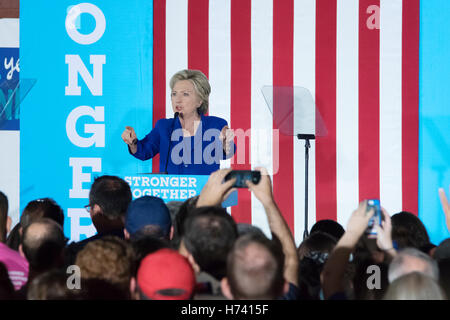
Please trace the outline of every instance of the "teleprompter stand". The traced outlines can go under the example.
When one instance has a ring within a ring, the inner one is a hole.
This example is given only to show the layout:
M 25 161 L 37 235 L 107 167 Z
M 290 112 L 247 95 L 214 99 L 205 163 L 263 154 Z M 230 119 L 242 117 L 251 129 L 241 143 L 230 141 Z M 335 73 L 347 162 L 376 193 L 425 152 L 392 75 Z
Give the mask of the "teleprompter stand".
M 305 198 L 304 225 L 303 240 L 308 236 L 308 222 L 309 218 L 308 213 L 309 163 L 309 149 L 312 147 L 310 141 L 322 136 L 326 136 L 327 132 L 325 124 L 315 103 L 310 91 L 306 88 L 295 86 L 265 86 L 261 89 L 266 103 L 273 116 L 274 124 L 281 134 L 288 136 L 295 136 L 300 140 L 305 140 Z

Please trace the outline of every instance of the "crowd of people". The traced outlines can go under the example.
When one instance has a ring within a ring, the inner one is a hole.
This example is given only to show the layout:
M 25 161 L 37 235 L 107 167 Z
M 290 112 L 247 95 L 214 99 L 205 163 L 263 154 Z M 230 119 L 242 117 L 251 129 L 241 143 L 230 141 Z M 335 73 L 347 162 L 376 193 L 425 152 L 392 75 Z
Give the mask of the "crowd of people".
M 364 200 L 353 212 L 345 228 L 333 220 L 318 220 L 311 229 L 307 238 L 297 247 L 289 228 L 273 196 L 271 179 L 264 168 L 258 168 L 262 174 L 258 184 L 247 181 L 248 188 L 263 206 L 270 229 L 270 236 L 253 225 L 237 223 L 221 204 L 233 189 L 233 180 L 223 181 L 231 169 L 224 169 L 213 172 L 199 195 L 184 202 L 168 202 L 154 196 L 144 196 L 133 200 L 129 184 L 119 177 L 106 175 L 96 178 L 90 189 L 88 210 L 97 234 L 78 242 L 69 243 L 63 232 L 64 216 L 62 208 L 50 197 L 29 202 L 21 214 L 20 221 L 11 231 L 11 220 L 8 216 L 8 198 L 0 191 L 0 299 L 21 300 L 90 300 L 94 299 L 115 300 L 248 300 L 443 300 L 450 296 L 450 238 L 437 245 L 431 243 L 425 227 L 414 213 L 402 212 L 391 215 L 383 209 L 381 225 L 376 225 L 376 236 L 368 236 L 366 230 L 374 212 Z M 440 190 L 441 204 L 450 226 L 450 207 L 444 191 Z

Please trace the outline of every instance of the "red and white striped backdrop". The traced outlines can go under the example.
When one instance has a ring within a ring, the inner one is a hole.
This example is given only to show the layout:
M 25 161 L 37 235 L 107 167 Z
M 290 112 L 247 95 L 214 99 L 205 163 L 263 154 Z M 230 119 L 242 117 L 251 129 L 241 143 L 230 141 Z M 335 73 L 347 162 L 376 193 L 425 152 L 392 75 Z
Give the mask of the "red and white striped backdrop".
M 295 237 L 297 244 L 301 241 L 304 228 L 304 142 L 281 135 L 263 141 L 258 134 L 258 130 L 273 129 L 273 119 L 261 93 L 261 86 L 301 86 L 310 90 L 327 127 L 328 135 L 312 142 L 310 154 L 309 207 L 309 228 L 316 221 L 322 219 L 334 219 L 345 225 L 351 213 L 361 199 L 380 198 L 382 206 L 391 213 L 406 210 L 418 213 L 418 114 L 419 0 L 154 0 L 154 122 L 160 118 L 172 116 L 168 82 L 173 73 L 186 68 L 202 70 L 210 79 L 212 89 L 209 114 L 225 118 L 233 129 L 253 129 L 247 145 L 245 164 L 233 166 L 238 169 L 249 169 L 262 164 L 272 172 L 274 165 L 279 165 L 279 171 L 272 177 L 275 197 Z M 246 189 L 239 192 L 239 205 L 230 211 L 239 222 L 250 222 L 266 230 L 268 226 L 261 205 Z M 157 158 L 153 163 L 153 171 L 159 171 Z

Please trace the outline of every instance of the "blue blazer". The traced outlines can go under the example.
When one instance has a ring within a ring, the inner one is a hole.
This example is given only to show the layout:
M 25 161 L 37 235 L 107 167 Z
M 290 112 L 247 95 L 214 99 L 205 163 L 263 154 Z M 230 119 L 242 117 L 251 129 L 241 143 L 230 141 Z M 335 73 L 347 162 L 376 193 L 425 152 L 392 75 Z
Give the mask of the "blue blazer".
M 133 156 L 141 160 L 147 160 L 153 158 L 156 154 L 160 153 L 160 172 L 164 172 L 170 144 L 170 152 L 167 164 L 167 173 L 172 174 L 183 174 L 208 175 L 220 168 L 220 160 L 225 159 L 226 157 L 222 144 L 219 138 L 220 133 L 223 127 L 227 125 L 227 121 L 218 117 L 201 115 L 201 123 L 194 137 L 183 137 L 182 128 L 179 118 L 161 119 L 157 121 L 153 130 L 142 139 L 137 141 L 137 151 Z M 237 147 L 234 145 L 233 151 L 228 157 L 232 157 Z M 172 140 L 169 136 L 172 130 L 173 127 Z

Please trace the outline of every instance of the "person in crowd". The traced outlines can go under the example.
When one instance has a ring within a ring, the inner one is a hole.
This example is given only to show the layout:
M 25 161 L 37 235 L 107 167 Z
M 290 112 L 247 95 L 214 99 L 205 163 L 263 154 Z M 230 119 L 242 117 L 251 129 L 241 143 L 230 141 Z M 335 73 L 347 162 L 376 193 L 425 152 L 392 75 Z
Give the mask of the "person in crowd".
M 375 261 L 372 256 L 367 254 L 360 257 L 355 253 L 354 260 L 352 263 L 354 270 L 351 281 L 351 297 L 355 300 L 382 300 L 389 286 L 388 275 L 388 271 L 389 265 L 387 261 Z
M 348 267 L 350 256 L 354 251 L 361 238 L 365 237 L 364 233 L 368 226 L 369 220 L 375 214 L 373 209 L 367 210 L 367 200 L 361 202 L 356 210 L 352 214 L 349 220 L 346 231 L 343 236 L 339 240 L 325 264 L 321 276 L 323 295 L 325 299 L 346 299 L 351 298 L 346 288 L 352 284 L 342 281 Z M 377 236 L 376 241 L 377 247 L 388 256 L 393 257 L 397 256 L 393 244 L 391 234 L 392 227 L 389 215 L 383 208 L 382 213 L 384 218 L 381 226 L 376 225 Z
M 64 248 L 65 248 L 67 240 L 60 225 L 53 220 L 46 218 L 41 218 L 32 223 L 23 230 L 22 243 L 19 247 L 19 251 L 27 260 L 29 264 L 29 271 L 28 282 L 18 292 L 20 298 L 25 299 L 27 294 L 28 284 L 37 276 L 49 270 L 62 267 L 63 263 Z
M 0 300 L 16 300 L 16 295 L 15 288 L 12 282 L 11 281 L 9 273 L 7 268 L 4 263 L 0 262 Z
M 288 285 L 288 290 L 282 299 L 298 299 L 298 274 L 299 260 L 294 239 L 287 223 L 284 219 L 273 196 L 272 185 L 270 177 L 266 168 L 261 167 L 257 167 L 254 169 L 261 172 L 261 178 L 259 183 L 255 184 L 250 181 L 245 181 L 249 189 L 262 204 L 264 208 L 271 233 L 279 239 L 281 243 L 284 256 L 284 278 Z
M 411 272 L 396 279 L 390 284 L 385 296 L 384 295 L 384 300 L 446 300 L 446 297 L 444 293 L 436 280 L 421 272 Z
M 0 191 L 0 261 L 4 264 L 8 271 L 9 277 L 14 286 L 14 290 L 19 290 L 27 282 L 28 276 L 29 266 L 27 261 L 24 257 L 20 255 L 18 251 L 13 250 L 5 244 L 7 233 L 9 232 L 11 225 L 11 219 L 8 215 L 8 209 L 9 205 L 8 200 L 5 194 Z
M 241 236 L 250 233 L 257 233 L 263 235 L 265 235 L 263 231 L 258 227 L 251 224 L 243 223 L 237 223 L 237 226 L 238 236 Z
M 82 250 L 87 243 L 101 238 L 108 235 L 116 236 L 120 238 L 124 238 L 124 224 L 127 209 L 132 200 L 132 196 L 130 187 L 128 183 L 122 179 L 116 176 L 103 175 L 95 179 L 91 187 L 89 194 L 89 203 L 86 207 L 89 212 L 94 226 L 97 232 L 97 234 L 81 241 L 72 243 L 67 247 L 66 254 L 66 265 L 74 264 L 78 252 Z
M 141 262 L 137 272 L 136 279 L 135 293 L 134 298 L 138 300 L 187 300 L 192 299 L 195 291 L 195 283 L 196 285 L 195 273 L 191 265 L 187 259 L 176 251 L 168 248 L 163 248 L 147 255 Z
M 315 231 L 317 232 L 312 233 L 305 239 L 302 242 L 297 249 L 300 262 L 304 257 L 313 255 L 316 253 L 326 255 L 325 259 L 333 249 L 337 243 L 337 239 L 328 233 L 320 231 Z
M 305 240 L 303 240 L 298 249 L 299 261 L 299 275 L 298 277 L 300 294 L 301 300 L 319 300 L 321 288 L 320 276 L 324 265 L 337 242 L 336 238 L 329 234 L 322 231 L 315 231 L 308 236 Z
M 223 208 L 215 206 L 208 206 L 194 209 L 188 216 L 184 224 L 184 232 L 180 245 L 179 252 L 189 260 L 197 274 L 197 281 L 202 284 L 209 283 L 211 292 L 205 294 L 211 293 L 211 298 L 222 296 L 220 289 L 220 280 L 226 275 L 226 262 L 227 256 L 237 236 L 237 228 L 234 220 Z M 209 297 L 203 297 L 200 299 L 206 299 Z
M 123 141 L 127 144 L 129 153 L 138 159 L 145 160 L 152 158 L 159 153 L 160 157 L 160 171 L 172 174 L 209 174 L 219 169 L 221 160 L 233 156 L 235 147 L 233 141 L 234 135 L 224 119 L 212 116 L 207 116 L 211 88 L 208 79 L 200 70 L 181 70 L 171 77 L 170 81 L 171 97 L 174 118 L 168 119 L 161 119 L 157 121 L 153 130 L 142 140 L 138 140 L 135 131 L 132 127 L 127 126 L 122 135 Z M 204 142 L 200 145 L 194 141 L 194 137 L 198 138 Z M 214 148 L 208 147 L 212 144 Z M 181 156 L 180 151 L 184 152 Z
M 129 240 L 131 245 L 135 256 L 135 265 L 138 267 L 143 258 L 144 258 L 148 255 L 160 249 L 167 248 L 172 248 L 170 244 L 167 240 L 146 235 L 140 236 L 139 235 Z
M 50 198 L 43 198 L 35 200 L 29 202 L 23 211 L 18 224 L 11 231 L 8 237 L 6 242 L 9 247 L 14 250 L 18 251 L 19 246 L 21 242 L 21 236 L 24 229 L 34 221 L 41 218 L 48 218 L 53 220 L 56 222 L 64 229 L 64 213 L 62 209 L 56 201 Z
M 27 296 L 27 300 L 76 300 L 81 299 L 79 293 L 81 289 L 72 289 L 67 285 L 68 275 L 66 271 L 62 269 L 52 269 L 35 277 L 28 286 Z
M 172 223 L 174 226 L 176 217 L 182 205 L 183 205 L 184 201 L 170 201 L 166 203 L 167 207 L 169 210 L 170 215 Z
M 311 227 L 310 234 L 311 235 L 316 232 L 322 232 L 326 233 L 330 235 L 338 241 L 342 236 L 345 232 L 345 231 L 341 224 L 333 220 L 327 219 L 323 219 L 325 220 L 320 220 L 318 221 Z
M 415 215 L 409 212 L 403 211 L 402 212 L 395 214 L 391 217 L 392 223 L 392 239 L 396 245 L 397 249 L 410 248 L 416 248 L 428 254 L 435 247 L 430 241 L 429 236 L 425 227 L 419 218 Z
M 450 259 L 450 238 L 446 238 L 448 239 L 445 239 L 438 245 L 434 251 L 433 256 L 432 256 L 435 260 L 439 262 L 439 261 L 447 259 Z
M 439 271 L 437 262 L 430 257 L 430 256 L 415 248 L 407 248 L 400 250 L 391 262 L 389 266 L 389 282 L 392 283 L 396 279 L 403 275 L 413 272 L 421 272 L 435 280 L 438 281 L 439 277 Z
M 439 270 L 439 283 L 445 294 L 448 299 L 450 296 L 450 258 L 444 258 L 446 259 L 441 259 L 437 261 Z
M 184 234 L 184 223 L 189 213 L 193 211 L 197 207 L 197 203 L 199 196 L 197 196 L 186 199 L 180 207 L 172 222 L 173 224 L 173 236 L 171 240 L 171 245 L 174 250 L 179 250 L 182 238 Z
M 79 279 L 79 287 L 69 287 L 66 282 L 71 281 L 70 276 L 65 269 L 52 269 L 36 277 L 29 285 L 27 296 L 27 300 L 125 300 L 129 299 L 129 292 L 125 293 L 121 289 L 105 280 L 91 278 L 89 279 Z
M 297 289 L 298 283 L 298 257 L 294 240 L 288 226 L 281 213 L 273 197 L 272 186 L 270 178 L 266 169 L 258 167 L 254 169 L 261 172 L 261 178 L 258 184 L 254 184 L 250 181 L 246 181 L 247 186 L 250 190 L 263 205 L 267 216 L 270 230 L 272 234 L 278 238 L 281 243 L 284 256 L 284 277 L 288 284 L 289 291 L 284 298 L 293 299 L 298 295 Z M 232 169 L 223 169 L 215 172 L 211 175 L 201 193 L 197 202 L 197 206 L 210 205 L 217 205 L 223 202 L 235 188 L 232 187 L 235 181 L 233 179 L 223 182 L 224 178 Z
M 222 290 L 225 296 L 231 300 L 270 300 L 277 299 L 289 290 L 288 284 L 283 275 L 284 271 L 284 256 L 282 246 L 275 234 L 274 239 L 270 240 L 266 237 L 258 233 L 248 233 L 238 238 L 228 256 L 227 265 L 227 276 L 221 281 Z
M 143 196 L 132 201 L 128 207 L 125 222 L 124 234 L 126 239 L 130 239 L 139 232 L 146 235 L 167 240 L 170 240 L 173 236 L 173 229 L 169 209 L 161 198 L 150 196 Z
M 81 279 L 97 279 L 105 281 L 115 286 L 130 297 L 131 292 L 134 292 L 134 288 L 132 288 L 131 280 L 135 272 L 134 255 L 131 245 L 124 240 L 114 236 L 107 236 L 90 242 L 78 253 L 75 263 L 80 269 Z

